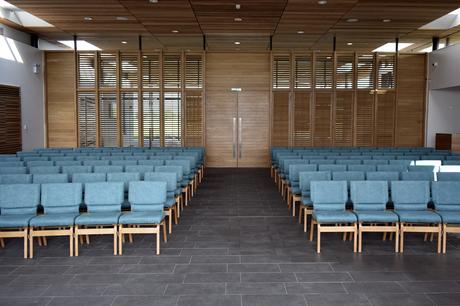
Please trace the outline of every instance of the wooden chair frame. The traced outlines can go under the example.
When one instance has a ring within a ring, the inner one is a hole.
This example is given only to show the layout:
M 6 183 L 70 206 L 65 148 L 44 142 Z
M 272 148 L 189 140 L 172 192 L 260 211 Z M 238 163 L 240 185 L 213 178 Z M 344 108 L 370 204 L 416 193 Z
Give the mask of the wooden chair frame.
M 460 225 L 458 224 L 448 224 L 444 223 L 442 226 L 443 230 L 442 229 L 443 234 L 442 249 L 442 253 L 446 254 L 447 240 L 447 234 L 450 233 L 460 233 Z
M 40 229 L 32 227 L 29 227 L 29 258 L 33 258 L 34 253 L 33 251 L 34 237 L 42 237 L 44 238 L 54 236 L 52 237 L 61 236 L 69 236 L 69 256 L 73 258 L 74 248 L 74 225 L 71 226 L 62 226 L 44 227 L 40 227 Z
M 178 212 L 180 209 L 178 201 L 178 199 L 176 196 L 176 203 L 171 207 L 165 207 L 164 210 L 166 216 L 168 216 L 168 220 L 169 234 L 173 233 L 172 232 L 172 219 L 174 214 L 174 222 L 177 226 L 178 222 Z
M 81 228 L 79 225 L 75 225 L 74 230 L 74 240 L 75 246 L 74 248 L 75 256 L 79 256 L 79 247 L 80 239 L 78 238 L 87 237 L 90 235 L 113 235 L 113 254 L 117 256 L 117 250 L 118 224 L 112 225 L 85 225 Z
M 315 223 L 317 226 L 317 252 L 319 255 L 321 248 L 321 233 L 353 233 L 353 238 L 354 238 L 353 242 L 354 244 L 353 249 L 355 253 L 357 252 L 358 236 L 358 224 L 354 223 L 346 225 L 336 224 L 319 224 L 316 220 L 312 220 L 311 225 L 310 241 L 312 241 L 314 228 Z
M 400 223 L 396 222 L 390 225 L 386 223 L 364 222 L 358 222 L 358 234 L 359 238 L 358 243 L 358 252 L 361 253 L 362 251 L 363 233 L 369 232 L 386 233 L 390 232 L 391 233 L 395 233 L 395 253 L 399 253 L 399 224 Z
M 156 225 L 148 224 L 139 224 L 134 227 L 126 227 L 130 225 L 118 224 L 118 254 L 122 256 L 123 246 L 123 238 L 125 234 L 156 234 L 156 255 L 160 255 L 160 227 L 163 226 L 163 238 L 166 243 L 167 239 L 166 224 L 164 218 L 160 224 L 154 224 Z
M 5 247 L 5 243 L 3 238 L 23 238 L 24 240 L 24 249 L 23 254 L 24 252 L 24 258 L 27 259 L 28 257 L 28 238 L 29 232 L 28 227 L 23 227 L 25 228 L 4 228 L 0 229 L 0 245 L 3 249 Z
M 442 228 L 443 228 L 441 223 L 435 225 L 425 224 L 413 224 L 404 222 L 400 222 L 400 252 L 403 253 L 404 249 L 404 235 L 406 232 L 415 233 L 437 233 L 438 235 L 437 249 L 437 253 L 441 253 L 442 233 L 443 233 Z

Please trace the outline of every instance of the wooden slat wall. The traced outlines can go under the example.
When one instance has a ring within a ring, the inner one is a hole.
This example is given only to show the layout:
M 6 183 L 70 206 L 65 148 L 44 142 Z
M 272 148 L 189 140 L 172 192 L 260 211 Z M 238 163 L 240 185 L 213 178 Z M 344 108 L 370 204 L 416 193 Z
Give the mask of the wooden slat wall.
M 357 98 L 356 102 L 355 111 L 354 145 L 359 146 L 374 146 L 374 94 L 372 94 L 367 90 L 357 91 Z
M 337 91 L 336 95 L 334 111 L 335 111 L 334 118 L 334 146 L 353 146 L 353 121 L 354 91 Z
M 0 85 L 0 154 L 11 154 L 21 150 L 22 146 L 21 137 L 21 107 L 20 88 L 11 86 Z
M 314 135 L 313 142 L 315 146 L 332 146 L 332 93 L 328 92 L 317 92 L 316 95 L 314 105 Z
M 393 146 L 394 142 L 394 129 L 395 107 L 395 91 L 389 91 L 384 93 L 377 95 L 376 100 L 376 108 L 375 141 L 375 145 L 381 147 L 389 147 Z
M 395 135 L 395 146 L 424 146 L 424 140 L 425 101 L 426 97 L 426 58 L 424 55 L 402 54 L 398 56 L 397 75 L 397 89 L 396 112 Z
M 77 130 L 76 113 L 75 90 L 75 67 L 74 54 L 69 52 L 46 52 L 45 60 L 46 62 L 46 101 L 47 123 L 47 147 L 77 147 Z
M 274 128 L 271 135 L 272 138 L 271 143 L 274 146 L 289 146 L 289 98 L 290 92 L 273 92 L 273 124 Z
M 294 122 L 293 135 L 293 146 L 311 146 L 312 142 L 311 118 L 311 114 L 310 110 L 311 106 L 311 100 L 312 92 L 295 92 L 294 109 L 294 114 L 293 118 Z

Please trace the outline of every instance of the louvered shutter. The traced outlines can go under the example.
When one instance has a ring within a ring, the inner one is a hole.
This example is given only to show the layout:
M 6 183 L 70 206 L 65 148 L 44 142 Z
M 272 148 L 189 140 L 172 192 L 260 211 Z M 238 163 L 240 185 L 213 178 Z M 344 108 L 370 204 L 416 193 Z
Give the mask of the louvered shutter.
M 315 62 L 315 87 L 318 89 L 332 89 L 333 73 L 333 59 L 332 55 L 321 54 L 317 54 Z
M 117 108 L 117 101 L 115 93 L 104 93 L 106 92 L 100 94 L 99 101 L 99 114 L 100 136 L 100 146 L 105 147 L 111 147 L 118 146 L 118 141 Z
M 96 138 L 97 125 L 96 120 L 96 104 L 95 93 L 91 92 L 79 92 L 77 97 L 78 101 L 78 116 L 79 138 L 79 147 L 95 147 L 97 143 Z
M 160 69 L 159 54 L 143 54 L 142 59 L 142 86 L 144 89 L 155 88 L 160 88 Z
M 121 54 L 121 88 L 138 88 L 138 54 L 132 53 L 133 54 L 126 53 L 128 54 Z
M 0 85 L 0 154 L 12 154 L 22 150 L 21 133 L 21 107 L 20 88 L 18 87 Z
M 355 124 L 355 146 L 373 146 L 374 144 L 374 95 L 367 90 L 365 91 L 357 91 L 356 111 Z
M 182 138 L 182 121 L 181 98 L 181 93 L 175 92 L 165 92 L 164 95 L 164 135 L 165 147 L 177 147 L 181 146 Z
M 181 55 L 165 55 L 163 65 L 163 76 L 164 88 L 169 89 L 176 89 L 181 88 Z
M 358 55 L 357 74 L 357 89 L 374 89 L 374 55 L 370 54 L 368 55 Z
M 294 116 L 293 114 L 294 122 L 293 140 L 294 146 L 311 146 L 311 118 L 310 113 L 311 98 L 312 92 L 295 92 L 294 111 Z
M 332 123 L 332 93 L 322 92 L 317 92 L 314 107 L 314 146 L 328 146 L 332 145 L 331 129 Z
M 336 89 L 353 89 L 354 77 L 354 56 L 351 54 L 337 54 L 336 75 Z
M 199 89 L 203 87 L 203 63 L 201 55 L 186 55 L 186 70 L 185 75 L 186 88 L 193 89 Z
M 395 95 L 394 91 L 388 91 L 384 93 L 379 93 L 376 98 L 376 121 L 375 138 L 375 142 L 376 146 L 387 147 L 393 146 L 394 142 L 394 137 Z
M 185 102 L 185 112 L 186 128 L 185 126 L 186 133 L 185 142 L 185 146 L 203 146 L 203 111 L 202 92 L 187 92 Z
M 298 89 L 310 89 L 311 87 L 312 61 L 310 56 L 295 56 L 294 76 L 295 88 Z
M 96 57 L 95 53 L 78 53 L 78 88 L 95 88 L 96 83 L 95 78 Z
M 391 54 L 378 54 L 377 57 L 378 84 L 378 89 L 393 89 L 395 86 L 395 65 L 396 59 L 395 55 Z
M 289 92 L 273 92 L 273 125 L 272 132 L 271 136 L 272 138 L 271 142 L 272 146 L 289 146 Z
M 100 64 L 99 75 L 99 79 L 100 85 L 99 83 L 100 88 L 117 88 L 117 55 L 110 53 L 100 53 L 99 66 Z
M 144 147 L 160 147 L 161 143 L 160 132 L 160 94 L 157 92 L 143 92 L 143 135 Z
M 290 57 L 282 55 L 275 55 L 273 59 L 272 75 L 273 89 L 290 89 Z
M 334 146 L 353 146 L 353 115 L 354 93 L 353 91 L 348 91 L 342 90 L 336 92 L 335 107 L 334 137 Z
M 121 94 L 121 124 L 123 144 L 124 147 L 137 146 L 139 145 L 138 136 L 139 131 L 138 126 L 138 92 L 126 92 Z

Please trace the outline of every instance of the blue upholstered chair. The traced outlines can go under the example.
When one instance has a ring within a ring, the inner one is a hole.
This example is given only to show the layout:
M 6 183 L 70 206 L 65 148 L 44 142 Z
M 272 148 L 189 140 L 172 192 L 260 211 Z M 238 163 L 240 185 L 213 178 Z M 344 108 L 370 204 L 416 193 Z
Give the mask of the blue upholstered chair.
M 28 258 L 28 228 L 30 220 L 37 215 L 37 209 L 40 199 L 40 185 L 34 184 L 16 184 L 12 185 L 0 185 L 0 243 L 3 248 L 4 244 L 3 238 L 11 238 L 16 237 L 23 238 L 24 242 L 24 258 Z
M 70 177 L 68 178 L 71 179 L 73 174 L 76 173 L 91 173 L 92 167 L 93 166 L 62 166 L 62 168 L 61 172 L 66 174 Z
M 29 167 L 29 173 L 32 174 L 56 174 L 60 173 L 61 167 L 59 166 L 32 166 L 34 167 Z
M 113 235 L 113 253 L 117 256 L 117 246 L 118 220 L 121 214 L 121 206 L 124 201 L 124 188 L 122 182 L 97 182 L 95 183 L 86 183 L 84 201 L 87 208 L 87 213 L 81 214 L 75 219 L 75 256 L 79 256 L 79 235 Z
M 184 194 L 184 199 L 183 203 L 187 206 L 188 206 L 188 201 L 191 200 L 191 190 L 190 186 L 191 182 L 190 175 L 190 161 L 182 160 L 165 160 L 165 166 L 178 166 L 182 167 L 182 175 L 178 176 L 183 178 L 182 179 L 179 183 L 179 185 L 182 189 L 182 193 Z M 157 167 L 155 167 L 155 172 L 158 172 Z M 169 172 L 168 170 L 165 172 Z
M 377 171 L 382 172 L 389 172 L 387 171 L 394 172 L 406 172 L 407 170 L 407 166 L 403 165 L 398 165 L 393 164 L 389 165 L 377 165 Z
M 436 213 L 440 215 L 442 219 L 443 229 L 443 245 L 442 249 L 444 254 L 446 252 L 447 236 L 448 233 L 460 233 L 460 182 L 456 181 L 442 181 L 438 182 L 433 182 L 432 189 L 433 202 L 435 206 Z
M 392 198 L 394 205 L 394 212 L 399 216 L 400 230 L 400 252 L 404 252 L 404 236 L 406 232 L 425 233 L 438 233 L 438 254 L 441 250 L 441 236 L 442 232 L 441 223 L 441 217 L 434 212 L 428 209 L 428 203 L 430 200 L 430 182 L 426 181 L 394 181 L 391 183 L 392 193 Z
M 28 174 L 3 174 L 5 175 L 0 175 L 0 184 L 27 184 L 32 183 L 32 175 Z
M 85 184 L 88 183 L 101 182 L 105 182 L 106 180 L 106 173 L 74 173 L 72 176 L 72 182 L 75 183 L 80 183 L 84 184 L 83 187 L 85 190 Z
M 308 215 L 312 215 L 313 209 L 312 202 L 310 196 L 310 183 L 313 181 L 326 181 L 331 180 L 331 173 L 328 171 L 314 171 L 310 172 L 299 172 L 299 184 L 301 195 L 301 203 L 299 206 L 299 222 L 301 222 L 303 215 L 304 228 L 304 232 L 308 231 L 307 230 L 308 224 Z
M 387 181 L 389 184 L 391 181 L 395 181 L 399 180 L 399 172 L 393 171 L 378 171 L 374 172 L 367 172 L 366 175 L 366 180 L 373 181 Z
M 82 165 L 82 161 L 78 161 L 77 160 L 73 161 L 56 161 L 55 164 L 57 166 L 80 166 Z
M 418 166 L 409 166 L 408 169 L 409 171 L 413 171 L 430 172 L 435 172 L 436 168 L 435 166 L 425 165 L 422 165 Z
M 145 174 L 144 181 L 150 181 L 167 182 L 167 198 L 165 204 L 165 212 L 168 217 L 169 227 L 169 233 L 172 234 L 172 218 L 174 214 L 175 225 L 178 223 L 179 208 L 180 200 L 180 195 L 177 195 L 176 191 L 178 187 L 177 174 L 176 172 L 147 172 Z
M 144 174 L 147 172 L 153 172 L 154 170 L 154 166 L 152 165 L 128 165 L 126 166 L 125 167 L 125 172 L 136 172 L 141 174 L 141 178 L 144 178 Z
M 129 165 L 130 166 L 137 165 L 137 160 L 111 160 L 111 162 L 110 162 L 112 166 L 122 166 L 124 167 Z
M 434 173 L 432 172 L 412 171 L 410 172 L 402 172 L 401 175 L 401 180 L 416 181 L 430 181 L 430 182 L 434 181 Z
M 35 174 L 34 176 L 33 174 L 32 182 L 35 184 L 40 184 L 59 183 L 66 183 L 70 180 L 68 180 L 68 175 L 66 174 Z
M 337 171 L 346 171 L 347 169 L 347 165 L 343 164 L 338 164 L 340 165 L 334 164 L 327 165 L 323 164 L 319 164 L 318 166 L 318 170 L 321 171 L 332 171 L 330 172 Z
M 96 173 L 110 173 L 119 172 L 123 172 L 123 166 L 110 166 L 104 165 L 106 166 L 94 166 L 93 172 Z
M 130 209 L 130 205 L 128 199 L 127 201 L 129 188 L 129 183 L 135 181 L 141 181 L 141 174 L 136 172 L 109 172 L 111 173 L 107 173 L 107 181 L 110 182 L 123 182 L 124 184 L 125 200 L 122 205 L 122 209 L 124 210 L 128 210 Z
M 299 172 L 310 172 L 317 171 L 317 164 L 294 164 L 289 166 L 288 173 L 289 180 L 288 199 L 288 209 L 291 209 L 292 205 L 292 213 L 294 217 L 296 214 L 296 203 L 301 201 L 301 192 L 299 180 Z
M 346 181 L 347 183 L 348 190 L 350 190 L 350 182 L 355 181 L 361 181 L 365 179 L 365 173 L 361 171 L 338 171 L 336 172 L 332 172 L 332 180 L 337 181 Z
M 321 232 L 340 232 L 344 233 L 351 232 L 354 234 L 354 252 L 356 252 L 357 242 L 357 235 L 358 231 L 357 226 L 357 217 L 351 212 L 346 210 L 346 203 L 348 199 L 347 185 L 346 181 L 311 181 L 311 199 L 313 203 L 313 210 L 311 227 L 310 232 L 310 240 L 313 240 L 314 225 L 317 224 L 317 253 L 320 253 L 321 245 Z
M 441 172 L 437 173 L 437 180 L 440 181 L 460 181 L 460 172 Z
M 122 255 L 123 238 L 125 234 L 156 234 L 156 254 L 160 255 L 160 226 L 163 226 L 163 237 L 165 241 L 167 240 L 166 225 L 164 218 L 164 207 L 167 197 L 167 182 L 155 182 L 144 181 L 140 182 L 129 182 L 129 200 L 132 210 L 121 215 L 119 219 L 119 241 L 118 245 L 119 249 L 119 255 Z M 136 225 L 136 227 L 128 227 L 132 225 Z
M 394 232 L 396 236 L 395 243 L 395 252 L 398 252 L 399 246 L 399 234 L 398 215 L 386 209 L 386 205 L 389 198 L 388 185 L 388 181 L 355 181 L 350 183 L 350 194 L 353 205 L 354 213 L 357 215 L 359 235 L 358 251 L 362 253 L 362 241 L 364 232 Z
M 362 163 L 361 159 L 337 159 L 336 162 L 336 164 L 355 165 L 361 165 Z
M 0 167 L 0 175 L 3 174 L 26 174 L 27 172 L 27 168 L 25 167 Z
M 364 165 L 348 165 L 347 170 L 348 171 L 354 171 L 371 172 L 375 172 L 376 170 L 376 165 L 372 165 L 366 164 L 367 165 L 362 164 Z
M 88 166 L 109 166 L 110 162 L 109 160 L 85 160 L 84 162 L 83 160 L 83 165 Z
M 158 159 L 160 160 L 138 160 L 138 164 L 141 165 L 150 165 L 155 167 L 156 166 L 163 166 L 164 164 L 164 160 Z
M 26 162 L 27 167 L 39 167 L 37 166 L 44 167 L 51 167 L 55 165 L 56 164 L 52 161 L 51 161 L 45 160 L 47 161 L 30 161 Z
M 33 258 L 33 241 L 34 237 L 58 236 L 68 236 L 70 245 L 69 250 L 70 256 L 73 256 L 73 236 L 74 220 L 79 214 L 79 208 L 82 201 L 82 185 L 79 183 L 67 183 L 63 184 L 41 184 L 41 204 L 44 210 L 44 214 L 35 217 L 30 220 L 29 246 L 30 258 Z
M 384 165 L 389 164 L 389 160 L 382 160 L 374 159 L 370 160 L 372 159 L 367 159 L 362 161 L 364 165 Z

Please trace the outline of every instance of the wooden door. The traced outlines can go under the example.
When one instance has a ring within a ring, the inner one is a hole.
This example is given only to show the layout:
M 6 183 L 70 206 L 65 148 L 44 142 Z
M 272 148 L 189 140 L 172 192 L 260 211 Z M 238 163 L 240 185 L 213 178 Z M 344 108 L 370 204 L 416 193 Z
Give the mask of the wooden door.
M 269 112 L 270 106 L 269 102 L 270 84 L 270 58 L 268 53 L 207 53 L 206 58 L 206 160 L 208 167 L 268 167 L 269 159 Z M 240 88 L 241 92 L 232 92 L 232 88 Z
M 6 85 L 0 85 L 0 154 L 12 154 L 22 150 L 21 133 L 21 111 L 20 88 Z

